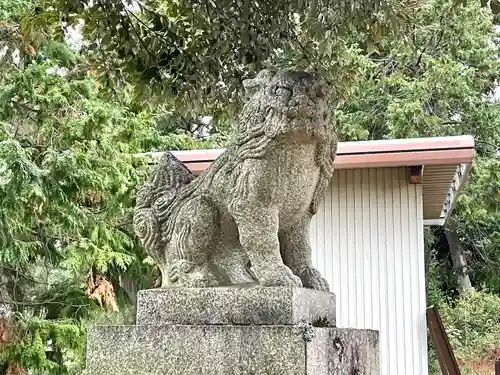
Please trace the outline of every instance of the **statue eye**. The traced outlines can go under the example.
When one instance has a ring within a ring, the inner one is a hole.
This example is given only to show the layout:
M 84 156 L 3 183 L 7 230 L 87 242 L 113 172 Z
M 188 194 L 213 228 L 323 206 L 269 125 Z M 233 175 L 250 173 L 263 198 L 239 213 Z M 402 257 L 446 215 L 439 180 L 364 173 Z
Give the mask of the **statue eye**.
M 280 96 L 290 98 L 292 95 L 292 91 L 289 87 L 283 86 L 276 86 L 274 90 L 274 94 Z

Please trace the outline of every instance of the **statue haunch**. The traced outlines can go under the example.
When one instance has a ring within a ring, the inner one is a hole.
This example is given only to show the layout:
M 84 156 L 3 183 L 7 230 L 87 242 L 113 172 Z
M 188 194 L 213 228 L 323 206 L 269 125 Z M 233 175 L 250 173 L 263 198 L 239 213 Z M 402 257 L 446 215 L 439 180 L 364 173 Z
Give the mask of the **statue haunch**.
M 233 139 L 229 147 L 197 178 L 178 160 L 167 151 L 147 183 L 139 190 L 134 217 L 134 228 L 144 247 L 160 267 L 162 274 L 162 287 L 199 287 L 241 285 L 255 282 L 263 286 L 299 286 L 328 291 L 328 283 L 312 265 L 308 231 L 311 218 L 316 212 L 317 206 L 332 175 L 337 143 L 329 124 L 329 92 L 326 85 L 318 78 L 308 73 L 289 71 L 274 73 L 264 70 L 255 78 L 242 82 L 249 97 L 237 121 Z

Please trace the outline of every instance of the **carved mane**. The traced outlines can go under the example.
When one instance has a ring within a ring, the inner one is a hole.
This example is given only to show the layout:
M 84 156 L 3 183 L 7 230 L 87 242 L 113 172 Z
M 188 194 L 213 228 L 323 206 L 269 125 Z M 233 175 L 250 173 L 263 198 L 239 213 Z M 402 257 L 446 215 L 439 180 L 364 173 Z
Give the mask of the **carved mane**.
M 162 229 L 162 242 L 170 242 L 174 220 L 169 219 L 175 217 L 185 201 L 197 196 L 201 195 L 209 189 L 215 176 L 222 170 L 234 173 L 233 169 L 247 159 L 261 159 L 272 146 L 279 136 L 287 134 L 300 130 L 304 130 L 309 134 L 314 134 L 317 140 L 316 157 L 316 162 L 320 169 L 320 184 L 327 184 L 333 172 L 333 159 L 336 152 L 331 153 L 332 146 L 337 144 L 333 131 L 329 127 L 329 119 L 320 119 L 326 126 L 322 129 L 311 129 L 307 121 L 293 126 L 288 117 L 290 108 L 294 108 L 293 105 L 280 107 L 279 102 L 274 106 L 269 106 L 267 100 L 273 96 L 273 90 L 277 88 L 283 90 L 292 88 L 290 103 L 299 108 L 302 103 L 294 103 L 293 86 L 305 81 L 310 82 L 310 95 L 328 95 L 326 87 L 321 83 L 317 83 L 314 76 L 288 72 L 274 74 L 267 69 L 259 73 L 256 78 L 243 81 L 244 86 L 249 98 L 237 120 L 231 143 L 221 155 L 199 176 L 188 184 L 181 187 L 174 198 L 166 201 L 161 199 L 154 204 L 153 208 Z M 317 199 L 313 199 L 310 209 L 311 213 L 315 213 L 317 208 Z

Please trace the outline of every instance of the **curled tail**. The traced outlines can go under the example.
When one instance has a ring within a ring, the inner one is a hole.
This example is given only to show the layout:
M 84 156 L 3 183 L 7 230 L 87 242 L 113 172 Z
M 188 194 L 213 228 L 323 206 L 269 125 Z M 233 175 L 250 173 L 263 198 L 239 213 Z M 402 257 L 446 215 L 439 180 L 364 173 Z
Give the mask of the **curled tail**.
M 164 260 L 165 255 L 164 252 L 165 244 L 162 239 L 161 228 L 161 224 L 168 219 L 169 207 L 179 190 L 184 186 L 190 183 L 195 177 L 184 165 L 184 164 L 168 151 L 163 154 L 163 155 L 146 182 L 139 190 L 137 194 L 133 221 L 134 231 L 148 254 L 152 256 L 155 261 L 161 264 Z
M 195 177 L 184 165 L 181 161 L 177 159 L 174 155 L 167 151 L 162 156 L 159 162 L 144 185 L 139 189 L 136 200 L 136 209 L 147 208 L 151 208 L 160 197 L 164 201 L 163 204 L 167 204 L 167 201 L 171 201 L 175 194 L 181 187 L 190 183 Z

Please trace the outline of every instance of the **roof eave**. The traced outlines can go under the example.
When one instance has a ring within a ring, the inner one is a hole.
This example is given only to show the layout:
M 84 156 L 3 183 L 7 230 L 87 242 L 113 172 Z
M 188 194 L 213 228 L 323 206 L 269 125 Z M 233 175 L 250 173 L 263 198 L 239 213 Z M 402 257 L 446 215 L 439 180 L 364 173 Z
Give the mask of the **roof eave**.
M 443 205 L 443 209 L 440 217 L 436 219 L 432 219 L 424 220 L 424 225 L 429 226 L 445 226 L 454 209 L 458 199 L 464 187 L 467 183 L 469 178 L 470 172 L 472 165 L 472 158 L 469 163 L 463 163 L 458 165 L 456 173 L 448 192 L 447 197 Z
M 403 139 L 397 140 L 366 141 L 358 142 L 340 142 L 334 164 L 335 169 L 383 168 L 388 167 L 408 167 L 418 165 L 426 166 L 457 165 L 457 171 L 449 188 L 440 217 L 430 217 L 424 220 L 424 225 L 435 225 L 440 226 L 445 225 L 455 205 L 462 188 L 466 184 L 471 166 L 476 154 L 474 137 L 468 135 L 463 136 Z M 223 153 L 225 149 L 212 149 L 206 150 L 170 151 L 196 175 L 202 174 L 219 155 Z M 148 156 L 154 165 L 164 152 L 138 154 L 138 156 Z

